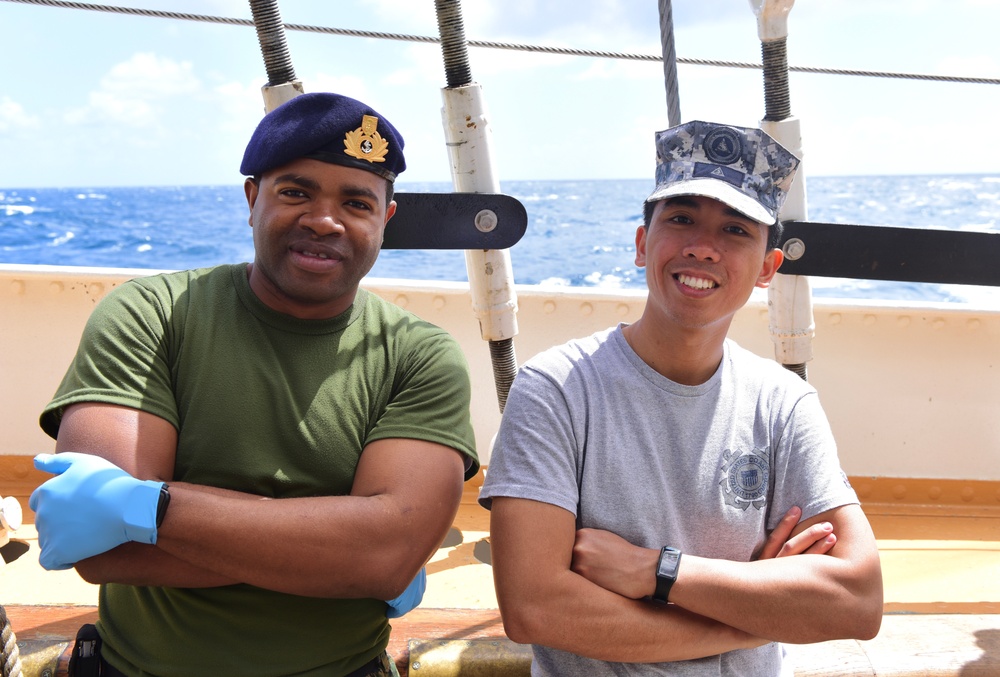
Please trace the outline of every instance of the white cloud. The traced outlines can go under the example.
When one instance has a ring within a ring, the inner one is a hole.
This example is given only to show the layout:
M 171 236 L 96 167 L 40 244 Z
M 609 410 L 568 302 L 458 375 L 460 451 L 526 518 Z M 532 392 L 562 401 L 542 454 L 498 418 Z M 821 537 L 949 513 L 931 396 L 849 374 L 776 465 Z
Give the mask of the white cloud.
M 985 55 L 977 56 L 953 56 L 943 58 L 935 69 L 937 75 L 968 77 L 996 78 L 1000 72 L 1000 66 L 994 57 Z
M 13 101 L 8 97 L 3 97 L 0 101 L 0 132 L 4 132 L 16 129 L 34 129 L 39 127 L 39 121 L 37 117 L 28 114 L 20 103 Z
M 161 121 L 160 103 L 196 95 L 201 91 L 201 84 L 195 76 L 190 62 L 179 62 L 149 53 L 137 53 L 127 61 L 117 64 L 100 80 L 98 89 L 89 93 L 87 105 L 67 111 L 63 119 L 70 124 L 110 123 L 136 128 L 157 127 Z
M 178 62 L 168 58 L 163 58 L 151 53 L 139 53 L 134 55 L 127 61 L 115 65 L 108 74 L 101 79 L 100 86 L 103 91 L 141 94 L 145 96 L 159 98 L 194 93 L 200 89 L 200 83 L 193 73 L 193 68 L 190 62 Z

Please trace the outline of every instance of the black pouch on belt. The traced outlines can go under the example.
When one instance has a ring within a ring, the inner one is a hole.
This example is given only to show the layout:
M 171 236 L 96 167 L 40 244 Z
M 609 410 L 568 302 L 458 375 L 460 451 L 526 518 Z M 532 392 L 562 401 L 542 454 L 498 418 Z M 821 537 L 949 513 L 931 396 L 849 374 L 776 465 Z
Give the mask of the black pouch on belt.
M 101 677 L 101 639 L 94 624 L 87 624 L 82 626 L 78 632 L 68 666 L 68 674 L 72 677 Z

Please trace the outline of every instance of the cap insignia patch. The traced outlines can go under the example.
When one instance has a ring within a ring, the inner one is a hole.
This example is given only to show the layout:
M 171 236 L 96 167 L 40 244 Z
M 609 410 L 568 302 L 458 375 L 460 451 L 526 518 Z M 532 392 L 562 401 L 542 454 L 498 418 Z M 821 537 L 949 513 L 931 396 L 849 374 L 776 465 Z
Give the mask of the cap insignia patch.
M 362 125 L 355 130 L 347 132 L 344 139 L 345 153 L 353 157 L 373 163 L 385 161 L 385 157 L 388 152 L 388 142 L 377 131 L 378 117 L 364 115 Z
M 742 142 L 737 132 L 726 127 L 719 127 L 708 133 L 703 141 L 705 153 L 709 160 L 721 165 L 728 165 L 734 163 L 742 155 Z

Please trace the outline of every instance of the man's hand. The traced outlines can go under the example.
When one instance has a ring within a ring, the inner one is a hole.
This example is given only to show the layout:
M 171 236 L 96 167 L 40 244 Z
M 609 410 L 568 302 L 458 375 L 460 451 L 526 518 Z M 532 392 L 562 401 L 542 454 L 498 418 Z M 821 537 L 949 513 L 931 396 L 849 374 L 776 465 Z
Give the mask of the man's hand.
M 103 458 L 74 452 L 55 454 L 41 454 L 35 457 L 34 464 L 37 469 L 57 475 L 34 490 L 29 500 L 29 506 L 36 514 L 35 521 L 41 549 L 40 562 L 46 570 L 70 569 L 77 561 L 103 553 L 129 541 L 155 544 L 157 539 L 156 516 L 162 482 L 138 480 Z
M 391 600 L 387 600 L 388 608 L 386 614 L 387 618 L 396 618 L 401 617 L 419 605 L 421 601 L 426 588 L 426 569 L 422 567 L 415 578 L 407 587 L 401 595 Z
M 786 513 L 776 528 L 772 531 L 756 559 L 761 560 L 800 554 L 827 554 L 837 542 L 837 538 L 833 531 L 832 523 L 824 522 L 814 524 L 793 537 L 792 534 L 801 517 L 802 511 L 798 506 L 792 506 Z
M 639 599 L 653 594 L 655 590 L 655 569 L 659 551 L 636 546 L 614 533 L 600 529 L 584 528 L 576 531 L 576 537 L 573 547 L 571 570 L 605 589 L 631 599 Z
M 588 580 L 608 590 L 632 599 L 640 599 L 652 595 L 655 590 L 655 571 L 659 550 L 637 547 L 614 533 L 597 529 L 581 529 L 576 532 L 571 569 Z M 829 522 L 818 523 L 793 536 L 793 532 L 801 517 L 801 509 L 793 505 L 784 516 L 765 542 L 757 559 L 767 559 L 803 554 L 827 554 L 837 542 Z

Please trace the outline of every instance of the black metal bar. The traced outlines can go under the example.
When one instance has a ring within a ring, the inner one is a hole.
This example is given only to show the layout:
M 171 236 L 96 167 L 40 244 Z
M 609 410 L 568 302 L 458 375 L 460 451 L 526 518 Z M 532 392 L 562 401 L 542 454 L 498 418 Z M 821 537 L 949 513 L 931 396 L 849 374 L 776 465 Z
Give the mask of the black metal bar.
M 526 231 L 528 219 L 524 206 L 515 198 L 501 194 L 471 193 L 409 193 L 397 192 L 394 198 L 397 203 L 397 211 L 386 227 L 382 249 L 508 249 L 519 241 Z M 477 217 L 480 226 L 493 227 L 483 231 L 477 226 Z
M 786 258 L 780 269 L 780 273 L 791 274 L 873 280 L 1000 286 L 1000 233 L 791 221 L 786 223 L 781 247 L 786 250 Z M 801 241 L 802 256 L 794 261 L 787 255 L 800 248 L 794 240 Z

